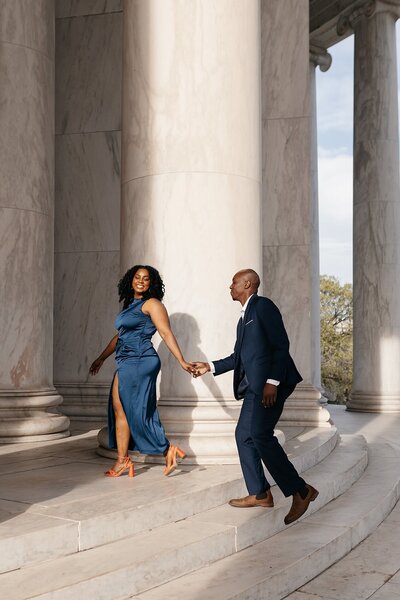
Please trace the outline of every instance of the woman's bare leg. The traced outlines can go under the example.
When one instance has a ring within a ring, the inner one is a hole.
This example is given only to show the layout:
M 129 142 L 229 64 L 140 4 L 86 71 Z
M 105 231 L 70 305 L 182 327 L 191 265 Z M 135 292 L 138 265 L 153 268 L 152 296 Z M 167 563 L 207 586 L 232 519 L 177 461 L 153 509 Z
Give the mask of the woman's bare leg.
M 130 438 L 130 431 L 125 412 L 119 397 L 118 382 L 118 372 L 116 372 L 114 379 L 112 390 L 112 401 L 115 418 L 116 439 L 118 455 L 120 457 L 126 457 L 128 454 L 128 449 Z M 121 463 L 118 460 L 113 469 L 117 470 L 121 467 Z

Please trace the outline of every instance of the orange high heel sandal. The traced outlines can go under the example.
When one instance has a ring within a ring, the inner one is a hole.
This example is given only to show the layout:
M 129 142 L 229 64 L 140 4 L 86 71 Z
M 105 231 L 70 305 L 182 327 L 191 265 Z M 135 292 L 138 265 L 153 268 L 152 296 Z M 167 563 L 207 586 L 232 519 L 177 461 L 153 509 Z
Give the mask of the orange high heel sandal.
M 167 476 L 174 471 L 177 467 L 177 461 L 176 459 L 177 455 L 180 459 L 184 459 L 186 456 L 185 452 L 178 447 L 173 445 L 170 445 L 168 452 L 166 456 L 166 460 L 167 464 L 164 470 L 164 475 Z
M 128 476 L 132 478 L 134 477 L 134 465 L 129 456 L 123 457 L 118 457 L 118 462 L 123 463 L 121 468 L 117 470 L 113 469 L 114 468 L 107 470 L 104 474 L 108 477 L 118 477 L 122 475 L 126 471 L 128 471 Z

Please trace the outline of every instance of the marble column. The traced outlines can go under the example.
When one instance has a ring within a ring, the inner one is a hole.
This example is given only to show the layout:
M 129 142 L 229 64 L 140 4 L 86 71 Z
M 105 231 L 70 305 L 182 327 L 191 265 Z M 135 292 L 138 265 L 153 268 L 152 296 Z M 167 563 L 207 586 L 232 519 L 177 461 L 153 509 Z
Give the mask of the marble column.
M 312 114 L 312 102 L 316 100 L 311 92 L 310 76 L 309 17 L 309 0 L 281 0 L 277 2 L 261 0 L 262 18 L 261 24 L 262 42 L 262 101 L 263 151 L 262 155 L 263 175 L 262 207 L 263 211 L 263 259 L 264 293 L 273 299 L 281 309 L 291 342 L 291 352 L 304 380 L 287 401 L 281 420 L 281 425 L 329 426 L 329 412 L 320 406 L 320 394 L 319 288 L 318 225 L 316 190 L 315 107 Z
M 353 389 L 348 405 L 349 410 L 367 412 L 400 412 L 400 203 L 398 101 L 395 22 L 400 13 L 400 4 L 391 2 L 367 2 L 364 8 L 349 17 L 355 36 L 354 97 L 354 215 L 353 222 L 354 244 L 354 350 Z
M 260 42 L 259 0 L 192 0 L 149 0 L 145 2 L 129 1 L 124 2 L 122 139 L 121 273 L 137 262 L 153 264 L 160 270 L 166 285 L 165 301 L 177 339 L 187 360 L 202 360 L 222 357 L 232 353 L 241 306 L 231 300 L 229 290 L 232 274 L 244 267 L 261 268 L 260 209 Z M 185 373 L 164 347 L 159 347 L 162 363 L 159 409 L 169 437 L 185 449 L 192 463 L 237 463 L 234 430 L 241 406 L 232 396 L 232 372 L 214 379 L 211 374 L 195 380 Z M 104 431 L 99 442 L 106 446 Z
M 319 207 L 318 184 L 318 148 L 317 125 L 317 105 L 316 72 L 318 66 L 321 72 L 329 71 L 332 61 L 332 56 L 328 53 L 326 49 L 311 44 L 310 49 L 310 107 L 311 147 L 311 192 L 312 196 L 311 205 L 312 236 L 311 241 L 311 248 L 312 272 L 316 274 L 320 274 L 319 255 Z M 317 389 L 322 392 L 321 375 L 320 327 L 320 290 L 315 281 L 312 288 L 311 305 L 312 327 L 312 342 L 311 353 L 312 361 L 311 380 Z M 324 395 L 320 401 L 326 402 Z
M 53 246 L 54 224 L 54 2 L 50 0 L 38 0 L 34 2 L 1 0 L 0 5 L 0 152 L 1 159 L 0 180 L 0 277 L 1 287 L 0 320 L 1 334 L 0 355 L 0 443 L 7 443 L 50 440 L 68 436 L 69 419 L 58 412 L 62 399 L 53 386 Z

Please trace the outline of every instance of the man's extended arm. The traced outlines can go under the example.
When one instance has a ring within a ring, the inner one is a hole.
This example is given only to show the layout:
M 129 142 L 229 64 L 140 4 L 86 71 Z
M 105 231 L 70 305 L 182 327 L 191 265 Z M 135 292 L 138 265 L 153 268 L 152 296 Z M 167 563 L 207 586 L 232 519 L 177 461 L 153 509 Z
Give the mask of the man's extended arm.
M 223 359 L 217 360 L 211 363 L 209 362 L 192 362 L 191 365 L 196 369 L 196 373 L 193 375 L 196 377 L 203 375 L 208 372 L 212 372 L 216 376 L 234 369 L 234 352 L 231 355 Z

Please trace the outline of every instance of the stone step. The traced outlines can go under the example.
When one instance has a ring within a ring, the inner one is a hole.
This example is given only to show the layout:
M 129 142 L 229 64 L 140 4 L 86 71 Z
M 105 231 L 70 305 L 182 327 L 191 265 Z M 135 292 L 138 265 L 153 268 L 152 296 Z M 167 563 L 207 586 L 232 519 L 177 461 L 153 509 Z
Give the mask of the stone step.
M 318 500 L 312 503 L 307 511 L 308 516 L 347 490 L 360 478 L 368 464 L 368 451 L 364 436 L 343 436 L 336 448 L 326 459 L 307 472 L 306 476 L 319 490 Z M 290 507 L 292 498 L 285 498 L 277 486 L 273 487 L 274 507 L 273 511 L 260 508 L 249 510 L 234 509 L 227 504 L 222 505 L 191 517 L 191 522 L 215 523 L 227 525 L 235 528 L 236 552 L 246 548 L 270 537 L 285 528 L 283 521 Z
M 137 467 L 134 480 L 126 476 L 114 479 L 105 478 L 100 473 L 109 466 L 108 461 L 106 465 L 63 464 L 62 468 L 54 467 L 51 474 L 46 472 L 47 486 L 51 487 L 52 479 L 64 476 L 68 484 L 69 476 L 81 484 L 76 474 L 77 469 L 83 480 L 87 473 L 96 469 L 96 485 L 92 484 L 98 491 L 85 497 L 85 491 L 81 490 L 81 498 L 61 501 L 57 497 L 47 504 L 28 505 L 22 513 L 22 503 L 0 499 L 0 571 L 4 572 L 20 568 L 28 564 L 80 552 L 184 519 L 198 512 L 217 506 L 233 495 L 244 493 L 244 486 L 239 466 L 204 468 L 183 468 L 168 478 L 164 477 L 162 467 Z M 38 480 L 31 473 L 31 483 L 34 487 Z M 44 475 L 38 472 L 37 478 Z
M 400 538 L 399 534 L 400 520 L 400 501 L 395 507 L 388 516 L 377 528 L 374 532 L 344 557 L 298 590 L 287 596 L 287 600 L 322 600 L 323 598 L 367 600 L 400 600 Z
M 136 535 L 79 553 L 23 568 L 0 576 L 0 587 L 6 600 L 26 600 L 32 598 L 43 600 L 62 600 L 91 598 L 112 600 L 129 596 L 179 577 L 236 553 L 240 548 L 272 535 L 279 529 L 284 529 L 283 516 L 287 511 L 290 503 L 289 499 L 280 498 L 278 493 L 274 492 L 278 504 L 272 509 L 236 510 L 228 506 L 202 512 L 175 523 L 171 523 Z M 327 474 L 320 463 L 306 474 L 320 490 L 320 498 L 314 504 L 319 506 L 347 488 L 359 477 L 366 465 L 367 457 L 365 442 L 362 436 L 346 436 L 331 454 L 325 459 Z
M 280 600 L 315 577 L 345 555 L 376 529 L 394 507 L 400 495 L 399 451 L 387 444 L 372 444 L 369 448 L 369 464 L 362 476 L 349 490 L 313 514 L 307 513 L 303 519 L 268 539 L 208 566 L 163 585 L 135 595 L 131 594 L 125 597 L 137 600 L 164 600 L 168 598 L 182 598 L 192 600 Z
M 55 458 L 31 471 L 6 473 L 2 477 L 3 488 L 0 503 L 0 573 L 20 568 L 28 564 L 89 549 L 182 519 L 225 503 L 229 498 L 245 495 L 245 490 L 240 467 L 236 465 L 201 467 L 182 467 L 168 478 L 163 477 L 161 467 L 137 465 L 135 479 L 126 478 L 110 479 L 101 476 L 101 472 L 110 464 L 104 459 L 84 459 L 75 456 L 68 462 L 66 456 Z M 330 454 L 338 440 L 337 430 L 333 427 L 327 430 L 305 428 L 284 445 L 300 472 L 316 464 Z M 42 498 L 52 498 L 43 502 Z

